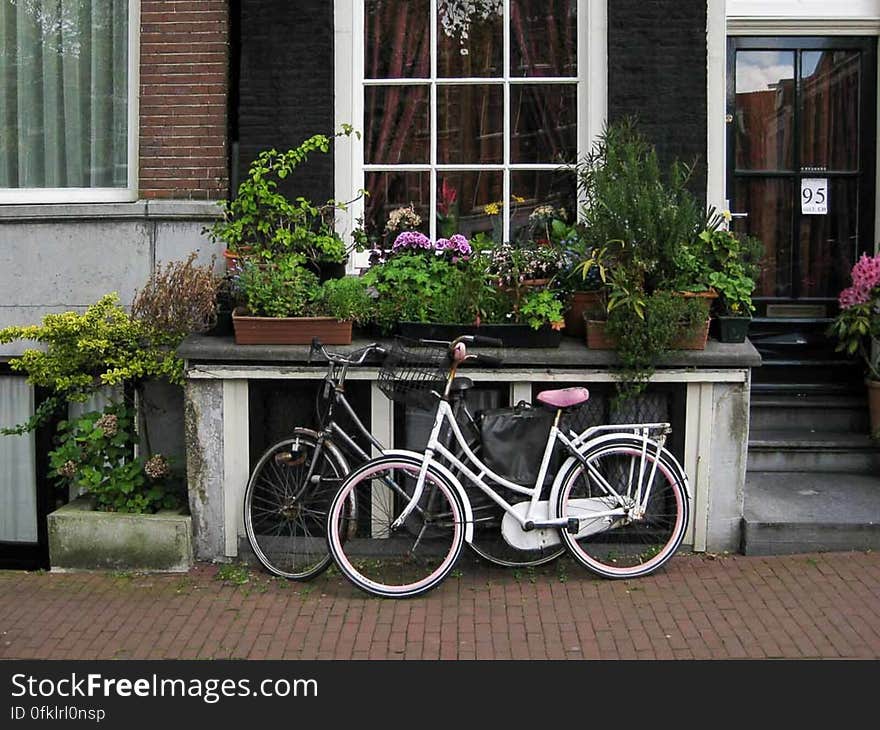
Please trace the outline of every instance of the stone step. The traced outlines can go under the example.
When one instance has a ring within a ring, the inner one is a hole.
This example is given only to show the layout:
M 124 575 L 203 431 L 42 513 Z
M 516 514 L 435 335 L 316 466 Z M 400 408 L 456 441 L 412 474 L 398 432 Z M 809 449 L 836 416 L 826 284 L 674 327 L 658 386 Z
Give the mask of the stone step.
M 796 395 L 776 394 L 752 394 L 750 411 L 750 428 L 754 430 L 803 429 L 815 431 L 826 431 L 868 433 L 869 419 L 866 398 L 857 396 L 835 396 L 800 394 Z
M 874 474 L 880 473 L 880 451 L 876 442 L 872 441 L 867 433 L 840 432 L 799 429 L 750 429 L 747 467 L 749 471 L 764 472 L 828 472 Z
M 777 555 L 829 551 L 880 550 L 880 476 L 845 473 L 781 472 L 748 472 L 744 492 L 743 540 L 742 550 L 745 555 Z

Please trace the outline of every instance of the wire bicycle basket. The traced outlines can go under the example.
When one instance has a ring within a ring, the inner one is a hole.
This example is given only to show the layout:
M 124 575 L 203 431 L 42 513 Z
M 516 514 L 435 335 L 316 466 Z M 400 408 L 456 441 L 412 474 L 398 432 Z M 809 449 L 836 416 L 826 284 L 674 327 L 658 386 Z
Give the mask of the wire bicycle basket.
M 445 343 L 429 345 L 401 338 L 396 338 L 379 371 L 378 386 L 385 396 L 394 402 L 429 410 L 435 405 L 437 398 L 433 393 L 443 393 L 448 373 L 448 349 Z

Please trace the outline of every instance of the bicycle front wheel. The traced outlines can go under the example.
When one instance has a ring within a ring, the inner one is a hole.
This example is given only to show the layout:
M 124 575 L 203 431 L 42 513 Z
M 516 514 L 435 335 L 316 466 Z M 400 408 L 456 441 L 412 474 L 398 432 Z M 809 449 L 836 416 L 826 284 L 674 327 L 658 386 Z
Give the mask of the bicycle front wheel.
M 275 575 L 295 580 L 307 580 L 321 573 L 332 561 L 326 546 L 326 519 L 330 503 L 348 470 L 343 458 L 325 440 L 321 453 L 317 456 L 317 435 L 305 429 L 296 429 L 294 437 L 275 444 L 262 455 L 253 472 L 245 492 L 244 515 L 246 534 L 256 556 L 263 566 Z M 351 500 L 344 505 L 350 516 L 355 504 Z
M 564 477 L 558 496 L 557 513 L 560 517 L 578 519 L 579 529 L 577 535 L 561 529 L 563 539 L 574 558 L 594 573 L 607 578 L 631 578 L 647 575 L 662 566 L 678 549 L 687 527 L 689 507 L 685 476 L 672 455 L 665 451 L 643 453 L 641 439 L 622 437 L 593 448 L 585 454 L 586 466 L 577 461 Z
M 462 550 L 465 524 L 462 507 L 454 487 L 441 475 L 429 469 L 421 496 L 404 522 L 396 529 L 392 525 L 411 502 L 421 467 L 421 460 L 395 456 L 372 459 L 350 475 L 343 484 L 330 507 L 327 532 L 330 552 L 342 573 L 360 589 L 377 596 L 403 598 L 419 595 L 438 585 L 452 569 Z M 346 505 L 353 497 L 356 504 L 358 519 L 354 537 L 346 539 L 351 530 L 351 514 Z

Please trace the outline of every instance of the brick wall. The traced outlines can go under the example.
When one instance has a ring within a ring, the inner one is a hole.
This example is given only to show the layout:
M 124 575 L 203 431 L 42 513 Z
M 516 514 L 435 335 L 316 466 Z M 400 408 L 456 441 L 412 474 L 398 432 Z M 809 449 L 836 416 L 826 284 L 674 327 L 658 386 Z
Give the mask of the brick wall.
M 229 15 L 228 0 L 141 0 L 140 73 L 140 138 L 139 185 L 141 198 L 221 199 L 226 197 L 228 184 L 227 110 L 229 45 L 228 40 Z
M 694 193 L 706 197 L 707 93 L 706 0 L 608 0 L 608 90 L 609 118 L 613 120 L 625 115 L 637 115 L 647 136 L 656 146 L 661 159 L 665 164 L 676 158 L 689 163 L 698 157 L 698 166 L 691 187 Z
M 296 146 L 306 138 L 317 133 L 332 134 L 334 127 L 334 48 L 333 3 L 326 0 L 242 0 L 241 5 L 241 47 L 238 122 L 239 141 L 238 168 L 241 176 L 246 175 L 251 160 L 262 150 L 270 148 L 287 149 Z M 333 197 L 333 161 L 332 147 L 329 155 L 315 155 L 287 181 L 286 192 L 295 195 L 305 195 L 316 202 Z

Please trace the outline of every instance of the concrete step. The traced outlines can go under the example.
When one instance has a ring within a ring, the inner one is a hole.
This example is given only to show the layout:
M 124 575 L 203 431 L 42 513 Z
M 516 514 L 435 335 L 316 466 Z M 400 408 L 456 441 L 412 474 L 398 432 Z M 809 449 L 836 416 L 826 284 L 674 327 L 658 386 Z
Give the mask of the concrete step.
M 776 394 L 753 394 L 751 399 L 750 418 L 750 428 L 754 430 L 804 429 L 815 431 L 828 431 L 862 433 L 868 433 L 869 418 L 866 398 L 857 396 L 836 396 L 800 394 L 796 395 Z
M 843 473 L 781 472 L 748 472 L 745 483 L 742 552 L 747 555 L 779 555 L 827 551 L 880 550 L 880 476 Z
M 876 442 L 872 441 L 867 433 L 820 431 L 800 429 L 751 429 L 748 450 L 748 470 L 759 472 L 828 472 L 874 474 L 880 473 L 880 451 Z

